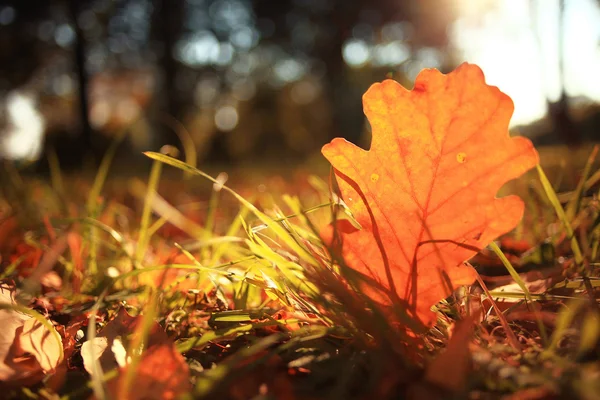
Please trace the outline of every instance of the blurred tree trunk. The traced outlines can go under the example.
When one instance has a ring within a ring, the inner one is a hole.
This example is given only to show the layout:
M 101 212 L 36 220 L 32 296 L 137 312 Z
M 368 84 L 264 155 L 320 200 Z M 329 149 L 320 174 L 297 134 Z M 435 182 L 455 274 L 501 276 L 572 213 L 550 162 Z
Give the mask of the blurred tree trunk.
M 554 102 L 547 100 L 548 108 L 548 113 L 558 137 L 562 142 L 569 146 L 576 146 L 581 144 L 581 138 L 576 124 L 570 114 L 568 98 L 563 87 L 559 100 Z
M 89 117 L 89 100 L 88 85 L 89 79 L 86 68 L 86 45 L 83 33 L 78 23 L 78 18 L 82 9 L 82 0 L 67 0 L 68 11 L 75 34 L 74 49 L 73 53 L 74 57 L 74 63 L 77 82 L 77 93 L 80 122 L 80 133 L 77 141 L 81 144 L 82 150 L 81 155 L 88 156 L 93 149 L 92 144 L 92 130 Z
M 561 92 L 558 101 L 552 102 L 547 99 L 548 108 L 548 112 L 560 140 L 570 146 L 575 146 L 581 143 L 581 138 L 577 127 L 570 114 L 569 105 L 569 100 L 565 89 L 564 58 L 564 38 L 565 0 L 559 0 L 558 31 L 558 62 Z
M 155 0 L 152 27 L 154 39 L 158 42 L 158 60 L 161 76 L 155 89 L 154 102 L 158 112 L 153 122 L 159 136 L 155 142 L 160 145 L 169 144 L 178 147 L 181 151 L 181 144 L 175 132 L 161 122 L 161 115 L 166 114 L 179 120 L 183 114 L 184 105 L 177 89 L 177 77 L 179 66 L 173 55 L 176 43 L 180 37 L 184 23 L 184 14 L 185 0 Z
M 329 22 L 321 21 L 321 26 L 331 26 L 331 39 L 327 42 L 327 46 L 322 46 L 319 50 L 319 57 L 325 63 L 326 71 L 325 83 L 332 86 L 325 92 L 329 94 L 332 113 L 332 120 L 333 128 L 326 139 L 330 140 L 339 136 L 344 137 L 355 144 L 359 144 L 364 125 L 364 116 L 362 112 L 362 103 L 361 98 L 363 90 L 354 82 L 350 82 L 348 78 L 348 71 L 342 54 L 345 41 L 352 36 L 352 29 L 359 19 L 359 14 L 363 6 L 363 1 L 355 1 L 351 6 L 343 0 L 336 0 L 332 9 L 332 14 L 328 16 Z

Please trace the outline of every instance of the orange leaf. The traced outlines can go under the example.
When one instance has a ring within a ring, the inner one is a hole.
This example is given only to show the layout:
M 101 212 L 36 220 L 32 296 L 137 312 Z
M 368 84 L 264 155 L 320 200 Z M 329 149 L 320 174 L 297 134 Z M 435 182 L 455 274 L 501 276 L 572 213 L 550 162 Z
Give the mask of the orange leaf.
M 128 394 L 127 400 L 167 400 L 179 398 L 191 390 L 191 385 L 189 379 L 189 368 L 183 356 L 178 352 L 173 344 L 165 337 L 163 342 L 149 347 L 144 353 L 141 361 L 137 367 L 134 385 L 133 392 Z M 123 368 L 118 379 L 109 383 L 109 391 L 112 395 L 111 398 L 118 398 L 118 388 L 125 374 Z M 124 368 L 130 368 L 129 365 Z
M 321 150 L 333 166 L 342 197 L 363 229 L 358 230 L 345 220 L 335 222 L 335 230 L 341 240 L 341 252 L 348 266 L 374 279 L 388 289 L 384 291 L 363 284 L 364 293 L 381 304 L 406 303 L 408 312 L 428 326 L 436 319 L 430 307 L 450 294 L 451 290 L 475 280 L 475 270 L 462 264 L 498 236 L 512 230 L 522 217 L 524 206 L 518 197 L 510 196 L 499 199 L 494 197 L 502 185 L 526 172 L 538 162 L 538 156 L 530 141 L 521 137 L 509 138 L 508 124 L 513 111 L 512 100 L 496 88 L 486 85 L 480 67 L 465 63 L 446 76 L 435 69 L 422 70 L 410 92 L 391 79 L 372 85 L 363 98 L 364 111 L 372 127 L 372 147 L 367 152 L 340 138 L 336 138 Z M 323 232 L 324 241 L 333 242 L 334 229 L 330 227 Z

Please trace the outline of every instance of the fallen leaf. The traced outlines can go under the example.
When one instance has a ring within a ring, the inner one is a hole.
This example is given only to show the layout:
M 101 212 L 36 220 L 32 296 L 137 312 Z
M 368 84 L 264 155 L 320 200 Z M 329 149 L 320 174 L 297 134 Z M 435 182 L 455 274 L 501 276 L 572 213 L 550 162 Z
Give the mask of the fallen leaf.
M 183 357 L 177 350 L 160 325 L 154 322 L 146 342 L 146 348 L 136 368 L 135 379 L 133 383 L 133 392 L 128 394 L 127 400 L 142 399 L 174 399 L 192 389 L 189 379 L 189 368 Z M 101 368 L 105 373 L 115 369 L 120 370 L 117 378 L 110 381 L 107 387 L 112 398 L 118 398 L 119 390 L 128 368 L 131 368 L 130 359 L 123 344 L 129 339 L 143 319 L 141 316 L 130 316 L 123 307 L 112 320 L 107 323 L 94 340 L 89 340 L 83 343 L 81 353 L 86 371 L 92 375 L 94 374 L 93 364 L 95 360 L 99 360 Z
M 480 316 L 476 314 L 457 322 L 449 328 L 450 336 L 449 340 L 444 351 L 437 356 L 426 368 L 423 379 L 411 384 L 408 389 L 407 394 L 407 399 L 435 399 L 458 398 L 457 395 L 462 394 L 466 388 L 469 375 L 472 369 L 472 357 L 469 349 L 475 322 Z
M 128 400 L 160 400 L 175 399 L 191 390 L 191 384 L 189 378 L 189 368 L 184 358 L 176 349 L 172 342 L 167 339 L 165 334 L 165 339 L 163 342 L 150 347 L 145 351 L 136 370 L 135 380 L 133 386 L 133 391 L 129 393 Z M 120 375 L 116 382 L 109 385 L 109 391 L 113 394 L 113 398 L 117 398 L 118 389 L 121 381 L 125 375 L 125 369 L 131 367 L 128 365 L 120 371 Z
M 22 379 L 32 375 L 36 372 L 35 364 L 30 368 L 19 368 L 13 361 L 11 356 L 13 352 L 13 343 L 14 345 L 17 329 L 22 327 L 28 316 L 8 309 L 0 309 L 0 325 L 3 327 L 0 330 L 0 381 L 9 381 Z M 14 304 L 13 292 L 6 286 L 2 285 L 0 288 L 0 304 Z
M 113 319 L 109 321 L 93 340 L 88 340 L 82 344 L 81 353 L 85 369 L 90 375 L 94 376 L 93 363 L 97 360 L 99 360 L 102 371 L 106 372 L 119 367 L 115 354 L 111 350 L 114 346 L 114 341 L 130 334 L 134 331 L 138 318 L 133 316 L 129 315 L 125 309 L 121 308 Z
M 108 355 L 102 358 L 108 346 L 108 339 L 105 337 L 97 337 L 86 341 L 82 344 L 80 352 L 83 360 L 84 368 L 92 377 L 95 374 L 93 365 L 96 360 L 103 360 L 104 362 L 101 361 L 100 365 L 103 371 L 108 371 L 112 369 L 111 367 L 115 367 L 118 365 L 114 356 Z
M 42 275 L 40 279 L 40 283 L 45 290 L 46 291 L 60 291 L 62 288 L 62 279 L 59 274 L 55 271 L 50 271 Z
M 63 353 L 62 343 L 59 343 L 50 331 L 36 319 L 32 318 L 26 320 L 23 326 L 20 338 L 20 346 L 23 351 L 35 357 L 44 373 L 52 373 L 56 368 Z
M 0 313 L 0 357 L 0 381 L 17 384 L 34 383 L 40 380 L 47 374 L 53 373 L 63 358 L 63 351 L 62 344 L 56 340 L 57 332 L 52 332 L 35 318 L 8 308 L 1 308 Z M 0 286 L 0 305 L 15 306 L 14 289 L 4 284 Z
M 509 138 L 508 124 L 513 111 L 512 100 L 497 88 L 486 85 L 483 74 L 479 67 L 464 63 L 447 76 L 434 69 L 423 70 L 416 79 L 413 91 L 409 91 L 391 79 L 372 85 L 363 98 L 364 110 L 372 128 L 372 142 L 370 150 L 366 151 L 340 138 L 324 146 L 322 152 L 333 166 L 342 197 L 363 229 L 358 230 L 346 220 L 340 220 L 323 232 L 323 239 L 332 245 L 337 234 L 341 242 L 339 250 L 348 266 L 382 284 L 383 290 L 364 284 L 362 290 L 379 304 L 405 303 L 408 312 L 426 325 L 432 325 L 436 316 L 429 309 L 460 285 L 471 284 L 475 279 L 475 270 L 462 264 L 494 239 L 514 228 L 523 215 L 523 202 L 516 195 L 497 199 L 495 194 L 506 182 L 519 176 L 537 164 L 538 156 L 530 141 L 521 137 Z
M 455 323 L 452 327 L 452 333 L 445 350 L 432 361 L 428 366 L 425 373 L 425 380 L 438 386 L 454 394 L 459 393 L 466 388 L 468 376 L 471 370 L 471 354 L 469 349 L 469 345 L 473 332 L 475 322 L 479 317 L 479 315 L 475 315 Z

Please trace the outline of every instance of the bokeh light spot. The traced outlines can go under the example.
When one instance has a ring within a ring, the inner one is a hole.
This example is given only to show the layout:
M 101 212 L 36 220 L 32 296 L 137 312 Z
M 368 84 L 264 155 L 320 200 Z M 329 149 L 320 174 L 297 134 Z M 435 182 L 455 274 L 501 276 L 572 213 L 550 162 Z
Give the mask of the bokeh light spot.
M 227 132 L 233 130 L 237 126 L 239 118 L 236 108 L 230 105 L 226 105 L 221 107 L 216 111 L 215 116 L 215 125 L 219 130 Z
M 355 68 L 362 66 L 368 62 L 370 58 L 370 48 L 364 40 L 356 39 L 349 39 L 343 46 L 342 53 L 345 63 L 350 66 Z
M 14 20 L 16 16 L 16 12 L 14 8 L 10 6 L 8 6 L 0 8 L 0 25 L 7 25 L 11 24 Z

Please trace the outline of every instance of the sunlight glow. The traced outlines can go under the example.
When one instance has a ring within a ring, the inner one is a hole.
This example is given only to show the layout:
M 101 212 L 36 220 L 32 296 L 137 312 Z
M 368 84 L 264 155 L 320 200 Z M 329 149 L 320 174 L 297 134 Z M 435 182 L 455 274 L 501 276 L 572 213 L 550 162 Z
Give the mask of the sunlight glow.
M 559 0 L 520 1 L 510 0 L 456 0 L 460 16 L 451 29 L 450 36 L 461 60 L 478 64 L 484 71 L 487 83 L 497 86 L 511 97 L 516 105 L 511 125 L 527 124 L 544 116 L 547 108 L 546 99 L 556 100 L 560 93 L 558 18 L 559 14 Z M 594 101 L 600 101 L 600 80 L 596 78 L 594 71 L 600 71 L 600 9 L 594 0 L 571 0 L 565 6 L 563 39 L 564 83 L 568 96 L 582 96 Z

